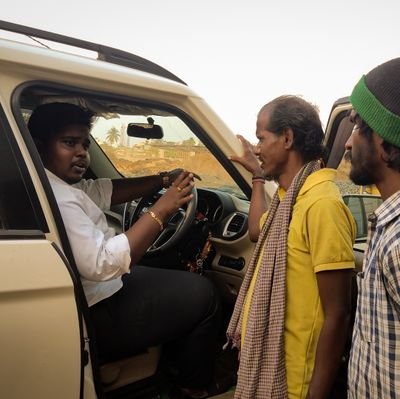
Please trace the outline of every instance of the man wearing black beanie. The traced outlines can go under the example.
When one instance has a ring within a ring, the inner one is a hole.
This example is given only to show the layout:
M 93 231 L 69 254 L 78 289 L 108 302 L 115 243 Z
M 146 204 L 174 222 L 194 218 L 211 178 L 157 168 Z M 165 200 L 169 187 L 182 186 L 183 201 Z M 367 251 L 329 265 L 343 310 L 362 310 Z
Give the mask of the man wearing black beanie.
M 349 398 L 396 398 L 400 393 L 400 57 L 380 65 L 361 78 L 353 90 L 350 98 L 353 108 L 351 118 L 355 124 L 353 132 L 346 145 L 351 161 L 350 177 L 355 184 L 363 185 L 376 184 L 384 203 L 369 216 L 370 226 L 368 248 L 364 258 L 363 272 L 359 274 L 358 281 L 359 292 L 349 367 L 348 390 Z

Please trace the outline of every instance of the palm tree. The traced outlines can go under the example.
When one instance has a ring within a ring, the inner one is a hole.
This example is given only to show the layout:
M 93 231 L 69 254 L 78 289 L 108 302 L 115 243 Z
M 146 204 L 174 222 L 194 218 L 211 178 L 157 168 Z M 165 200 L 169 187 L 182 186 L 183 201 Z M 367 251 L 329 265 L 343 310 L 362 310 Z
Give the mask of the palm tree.
M 111 145 L 113 145 L 117 143 L 120 137 L 120 134 L 117 128 L 113 126 L 108 131 L 106 135 L 106 142 L 107 142 Z

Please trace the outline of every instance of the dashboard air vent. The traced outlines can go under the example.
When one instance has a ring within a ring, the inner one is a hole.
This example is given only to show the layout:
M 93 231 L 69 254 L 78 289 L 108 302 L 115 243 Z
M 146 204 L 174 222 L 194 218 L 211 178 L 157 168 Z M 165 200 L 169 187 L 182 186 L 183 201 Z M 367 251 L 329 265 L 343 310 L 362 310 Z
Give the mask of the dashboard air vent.
M 245 225 L 246 220 L 246 216 L 244 214 L 238 213 L 234 213 L 231 218 L 227 221 L 223 234 L 224 237 L 232 237 L 242 232 Z

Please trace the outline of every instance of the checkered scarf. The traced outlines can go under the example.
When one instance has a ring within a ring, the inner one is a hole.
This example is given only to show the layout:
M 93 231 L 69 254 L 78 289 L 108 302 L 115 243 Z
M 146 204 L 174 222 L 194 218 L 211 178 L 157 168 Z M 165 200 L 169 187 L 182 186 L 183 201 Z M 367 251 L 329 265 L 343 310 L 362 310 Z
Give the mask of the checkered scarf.
M 319 161 L 313 161 L 308 163 L 297 173 L 282 202 L 279 201 L 278 190 L 274 195 L 265 221 L 239 293 L 227 332 L 228 339 L 232 346 L 240 347 L 243 312 L 244 305 L 249 287 L 258 261 L 261 256 L 260 265 L 252 296 L 247 320 L 245 340 L 240 356 L 240 365 L 238 373 L 238 381 L 234 399 L 287 399 L 287 387 L 284 354 L 284 331 L 286 284 L 287 239 L 292 211 L 297 196 L 308 175 L 320 169 Z

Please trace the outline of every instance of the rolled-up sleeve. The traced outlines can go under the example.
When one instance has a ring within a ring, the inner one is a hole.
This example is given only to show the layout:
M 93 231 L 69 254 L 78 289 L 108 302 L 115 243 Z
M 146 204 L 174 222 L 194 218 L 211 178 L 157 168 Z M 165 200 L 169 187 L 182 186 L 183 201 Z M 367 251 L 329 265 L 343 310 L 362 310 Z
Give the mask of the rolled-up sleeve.
M 125 234 L 116 235 L 113 229 L 108 227 L 105 216 L 99 208 L 81 191 L 82 195 L 60 201 L 59 205 L 67 233 L 77 266 L 81 276 L 89 280 L 96 281 L 103 281 L 110 280 L 129 272 L 131 259 L 129 242 Z

